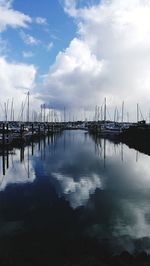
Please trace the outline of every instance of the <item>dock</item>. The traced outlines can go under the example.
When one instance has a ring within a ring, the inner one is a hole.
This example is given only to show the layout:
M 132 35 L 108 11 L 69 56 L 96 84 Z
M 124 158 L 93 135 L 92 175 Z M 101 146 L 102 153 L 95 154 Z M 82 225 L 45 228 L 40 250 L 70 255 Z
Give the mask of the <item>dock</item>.
M 43 137 L 60 132 L 64 130 L 64 125 L 61 123 L 37 123 L 27 122 L 23 123 L 17 122 L 0 122 L 0 147 L 14 145 L 16 144 L 27 143 L 31 141 L 33 141 L 42 137 Z

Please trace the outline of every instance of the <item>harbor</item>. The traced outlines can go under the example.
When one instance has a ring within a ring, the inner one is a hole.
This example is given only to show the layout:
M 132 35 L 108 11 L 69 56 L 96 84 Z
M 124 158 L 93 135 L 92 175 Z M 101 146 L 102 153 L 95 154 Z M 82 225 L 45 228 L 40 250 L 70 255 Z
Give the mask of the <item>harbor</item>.
M 28 1 L 18 0 L 0 0 L 0 188 L 0 266 L 150 266 L 150 173 L 149 169 L 150 161 L 150 0 L 134 0 L 130 1 L 110 0 L 32 0 Z

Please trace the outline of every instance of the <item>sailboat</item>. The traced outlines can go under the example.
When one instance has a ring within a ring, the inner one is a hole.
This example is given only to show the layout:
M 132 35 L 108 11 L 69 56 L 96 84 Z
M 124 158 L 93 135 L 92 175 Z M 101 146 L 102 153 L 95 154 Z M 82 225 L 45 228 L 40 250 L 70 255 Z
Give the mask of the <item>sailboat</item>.
M 112 122 L 107 122 L 106 117 L 107 119 L 106 114 L 107 110 L 106 103 L 106 99 L 105 97 L 104 104 L 104 122 L 105 123 L 101 124 L 100 131 L 99 130 L 100 135 L 106 135 L 104 136 L 111 135 L 118 135 L 122 132 L 123 126 L 123 121 L 124 105 L 124 101 L 122 104 L 122 119 L 121 123 L 115 122 L 116 121 Z

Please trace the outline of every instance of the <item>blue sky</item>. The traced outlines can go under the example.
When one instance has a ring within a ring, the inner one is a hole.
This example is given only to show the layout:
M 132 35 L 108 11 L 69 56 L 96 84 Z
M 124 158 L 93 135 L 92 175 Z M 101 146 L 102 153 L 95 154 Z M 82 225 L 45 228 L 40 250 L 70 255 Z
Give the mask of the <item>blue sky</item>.
M 8 28 L 2 35 L 4 39 L 8 41 L 8 51 L 7 56 L 12 60 L 35 64 L 38 69 L 38 74 L 39 76 L 47 71 L 50 65 L 54 62 L 55 58 L 59 51 L 63 51 L 69 44 L 69 43 L 73 38 L 76 33 L 76 26 L 74 20 L 65 13 L 62 4 L 60 4 L 60 1 L 54 0 L 50 1 L 48 0 L 44 0 L 44 6 L 43 1 L 39 0 L 32 0 L 28 1 L 20 0 L 15 0 L 13 3 L 13 8 L 29 16 L 33 19 L 33 23 L 25 29 L 18 29 Z M 22 30 L 26 34 L 28 34 L 40 41 L 37 45 L 30 45 L 24 43 L 21 37 Z M 46 23 L 42 25 L 43 24 L 37 24 L 34 20 L 38 17 L 46 19 Z M 33 53 L 33 57 L 23 57 L 23 52 L 29 53 Z M 51 43 L 52 48 L 48 50 L 48 45 Z

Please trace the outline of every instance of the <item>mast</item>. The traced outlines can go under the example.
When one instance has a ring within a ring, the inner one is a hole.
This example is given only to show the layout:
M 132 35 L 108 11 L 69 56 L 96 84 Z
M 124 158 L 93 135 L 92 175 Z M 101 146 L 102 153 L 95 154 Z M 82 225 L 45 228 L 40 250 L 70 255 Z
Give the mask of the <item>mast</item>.
M 95 107 L 95 121 L 97 121 L 97 104 Z
M 24 105 L 22 101 L 21 110 L 21 122 L 23 122 L 23 117 Z
M 123 124 L 124 116 L 124 100 L 122 103 L 122 117 L 121 121 Z
M 103 107 L 101 105 L 101 112 L 100 110 L 101 114 L 101 122 L 103 119 Z
M 137 102 L 137 124 L 139 121 L 139 104 Z
M 42 111 L 43 105 L 41 103 L 41 123 L 42 121 Z
M 14 109 L 13 107 L 12 113 L 12 117 L 13 121 L 15 120 L 15 116 Z
M 64 122 L 66 122 L 66 108 L 64 106 Z
M 45 117 L 46 105 L 45 104 L 43 105 L 44 111 L 44 124 L 45 122 L 46 117 Z
M 98 122 L 100 119 L 100 107 L 98 105 Z
M 49 116 L 48 121 L 49 122 L 51 122 L 50 117 L 50 107 L 49 109 L 49 113 L 48 118 Z
M 114 114 L 114 124 L 116 121 L 116 119 L 117 107 L 115 107 Z
M 29 122 L 29 117 L 30 111 L 29 107 L 30 108 L 29 104 L 30 104 L 29 100 L 30 92 L 28 91 L 27 95 L 28 101 L 27 106 L 28 104 L 27 111 L 27 122 Z
M 127 112 L 127 121 L 129 124 L 129 112 Z
M 106 122 L 106 98 L 104 98 L 104 125 Z
M 11 110 L 10 121 L 13 121 L 13 103 L 14 99 L 12 98 L 11 106 Z
M 6 101 L 4 104 L 5 116 L 5 120 L 7 123 L 7 110 Z
M 9 103 L 9 99 L 7 100 L 6 111 L 6 122 L 8 119 L 8 113 Z

